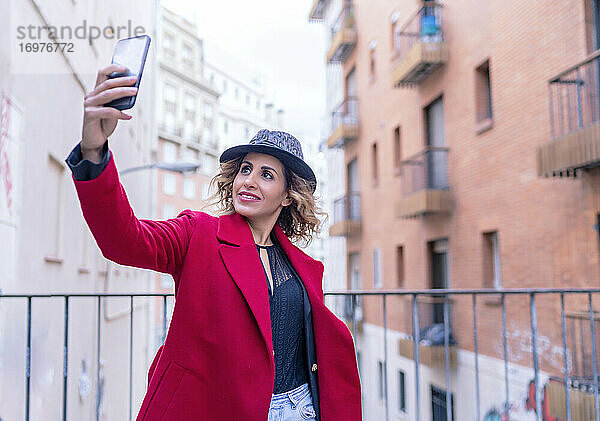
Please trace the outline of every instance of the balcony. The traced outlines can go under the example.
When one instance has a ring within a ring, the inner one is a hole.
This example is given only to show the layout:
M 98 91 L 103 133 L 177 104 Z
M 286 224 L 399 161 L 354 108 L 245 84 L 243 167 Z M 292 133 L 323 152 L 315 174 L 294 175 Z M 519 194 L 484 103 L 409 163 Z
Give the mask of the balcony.
M 323 19 L 323 13 L 327 0 L 314 0 L 309 15 L 309 21 L 313 22 L 322 21 Z
M 585 171 L 600 165 L 600 59 L 599 50 L 584 61 L 563 72 L 549 81 L 549 90 L 551 133 L 552 140 L 542 145 L 537 148 L 537 170 L 538 176 L 551 177 L 577 177 L 580 171 Z
M 181 126 L 170 124 L 169 124 L 164 123 L 159 126 L 159 136 L 169 138 L 181 138 L 182 136 L 183 131 Z
M 448 314 L 445 315 L 444 299 L 434 296 L 426 296 L 421 298 L 417 303 L 418 318 L 420 327 L 418 336 L 419 340 L 419 363 L 432 368 L 444 367 L 446 363 L 446 346 L 448 349 L 448 367 L 455 367 L 457 364 L 457 349 L 452 330 L 452 307 L 449 301 L 447 307 Z M 415 361 L 415 344 L 414 337 L 400 338 L 397 346 L 399 355 Z M 446 318 L 448 321 L 448 326 L 443 325 Z
M 344 62 L 355 48 L 357 41 L 357 32 L 355 26 L 355 20 L 354 16 L 353 5 L 349 4 L 350 5 L 345 5 L 331 29 L 331 45 L 327 54 L 327 63 Z
M 394 32 L 394 52 L 391 79 L 393 87 L 413 86 L 419 84 L 433 72 L 448 61 L 448 50 L 443 37 L 442 22 L 442 5 L 434 1 L 423 1 L 420 9 L 398 30 Z
M 328 148 L 342 147 L 347 143 L 357 138 L 359 134 L 359 126 L 358 99 L 355 97 L 347 97 L 331 112 L 331 126 L 330 135 L 327 141 Z
M 350 193 L 347 195 L 334 201 L 333 223 L 329 229 L 329 236 L 350 236 L 359 234 L 361 229 L 360 212 L 360 194 L 356 192 L 357 193 Z
M 402 196 L 397 205 L 396 215 L 401 218 L 412 218 L 432 214 L 450 213 L 453 206 L 453 198 L 448 186 L 447 173 L 447 158 L 448 148 L 428 146 L 425 150 L 402 162 Z

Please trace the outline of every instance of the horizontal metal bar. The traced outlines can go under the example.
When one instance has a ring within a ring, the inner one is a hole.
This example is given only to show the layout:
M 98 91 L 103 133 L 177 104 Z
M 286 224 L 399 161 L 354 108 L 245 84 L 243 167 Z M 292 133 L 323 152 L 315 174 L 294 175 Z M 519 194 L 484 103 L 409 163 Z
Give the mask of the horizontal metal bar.
M 399 290 L 336 290 L 324 291 L 324 295 L 397 295 L 401 296 L 416 295 L 434 296 L 435 295 L 469 295 L 473 294 L 482 295 L 521 294 L 542 294 L 549 293 L 554 294 L 565 293 L 574 294 L 583 293 L 587 294 L 592 293 L 600 293 L 600 288 L 516 288 L 514 289 L 434 289 L 412 290 L 405 289 Z M 76 297 L 163 297 L 173 296 L 173 293 L 76 293 L 54 294 L 22 294 L 0 294 L 0 298 L 53 298 Z

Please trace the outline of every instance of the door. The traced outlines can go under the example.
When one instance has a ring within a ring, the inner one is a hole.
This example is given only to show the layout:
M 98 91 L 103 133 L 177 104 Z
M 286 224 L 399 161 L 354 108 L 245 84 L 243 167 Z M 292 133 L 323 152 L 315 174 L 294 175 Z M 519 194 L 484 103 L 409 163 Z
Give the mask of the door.
M 428 147 L 441 148 L 445 147 L 443 98 L 440 97 L 425 108 L 426 132 L 426 142 Z M 426 188 L 431 189 L 442 189 L 447 187 L 446 166 L 446 160 L 447 154 L 445 150 L 431 150 L 426 153 Z

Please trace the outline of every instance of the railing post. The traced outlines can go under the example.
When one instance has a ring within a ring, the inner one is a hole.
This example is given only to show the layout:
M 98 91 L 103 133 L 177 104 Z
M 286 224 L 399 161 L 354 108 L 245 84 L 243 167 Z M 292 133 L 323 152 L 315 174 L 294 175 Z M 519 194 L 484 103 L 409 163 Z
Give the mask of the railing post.
M 28 295 L 27 300 L 27 335 L 26 358 L 26 394 L 25 413 L 25 417 L 26 421 L 29 421 L 30 415 L 30 390 L 31 368 L 31 319 L 32 301 L 32 297 Z
M 132 417 L 132 390 L 133 386 L 132 385 L 133 381 L 132 380 L 132 362 L 133 340 L 133 295 L 130 296 L 130 325 L 129 360 L 129 421 Z
M 535 300 L 535 293 L 530 293 L 530 313 L 531 321 L 532 343 L 533 359 L 534 371 L 535 403 L 536 412 L 538 421 L 542 421 L 543 409 L 541 405 L 541 402 L 539 390 L 539 366 L 537 344 L 537 318 Z
M 595 421 L 600 421 L 599 393 L 598 375 L 597 358 L 596 341 L 595 332 L 594 313 L 592 303 L 592 295 L 590 292 L 588 295 L 589 307 L 590 327 L 591 331 L 592 351 L 592 361 L 594 381 L 595 410 Z
M 100 343 L 101 334 L 100 336 L 101 328 L 101 297 L 97 295 L 97 358 L 96 365 L 97 369 L 96 378 L 96 421 L 99 421 L 100 403 L 100 352 L 101 348 Z
M 64 334 L 63 357 L 63 400 L 62 404 L 63 410 L 63 420 L 66 421 L 67 417 L 67 391 L 68 369 L 68 336 L 69 314 L 69 296 L 65 296 L 64 321 Z
M 569 369 L 567 353 L 566 325 L 565 314 L 564 293 L 560 293 L 561 305 L 561 319 L 562 333 L 563 347 L 564 369 L 565 376 L 564 381 L 565 389 L 566 411 L 567 421 L 571 421 L 570 397 L 569 388 Z
M 508 408 L 510 404 L 509 395 L 509 388 L 508 365 L 507 340 L 506 315 L 505 294 L 501 292 L 501 300 L 502 322 L 503 351 L 504 365 L 505 394 L 505 403 L 503 411 L 503 414 L 508 417 Z
M 479 376 L 478 353 L 477 323 L 476 298 L 476 294 L 472 294 L 473 320 L 474 342 L 475 370 L 476 392 L 476 404 L 477 412 L 476 417 L 477 421 L 480 421 L 481 414 L 480 403 L 480 391 Z
M 387 339 L 387 328 L 386 305 L 386 294 L 384 293 L 382 294 L 383 304 L 383 320 L 384 336 L 383 334 L 384 340 L 384 362 L 385 360 L 384 369 L 384 379 L 385 405 L 386 421 L 390 420 L 389 419 L 388 391 L 388 379 L 387 375 L 388 367 Z
M 419 322 L 418 317 L 417 298 L 417 294 L 413 294 L 412 306 L 413 316 L 413 330 L 414 346 L 415 368 L 415 395 L 416 401 L 415 405 L 416 415 L 416 420 L 420 421 L 420 396 L 419 361 Z
M 446 389 L 446 419 L 449 421 L 453 421 L 452 414 L 451 385 L 450 373 L 449 354 L 449 337 L 450 333 L 448 304 L 448 294 L 444 294 L 444 338 L 445 360 Z

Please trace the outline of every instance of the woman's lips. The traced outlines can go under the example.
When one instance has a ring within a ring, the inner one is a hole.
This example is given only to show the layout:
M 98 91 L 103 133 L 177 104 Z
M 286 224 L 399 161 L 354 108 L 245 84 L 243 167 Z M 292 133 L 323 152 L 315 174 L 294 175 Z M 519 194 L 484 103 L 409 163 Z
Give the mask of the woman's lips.
M 248 195 L 247 197 L 245 194 L 241 193 L 237 195 L 241 201 L 248 202 L 255 202 L 260 200 L 261 199 Z

